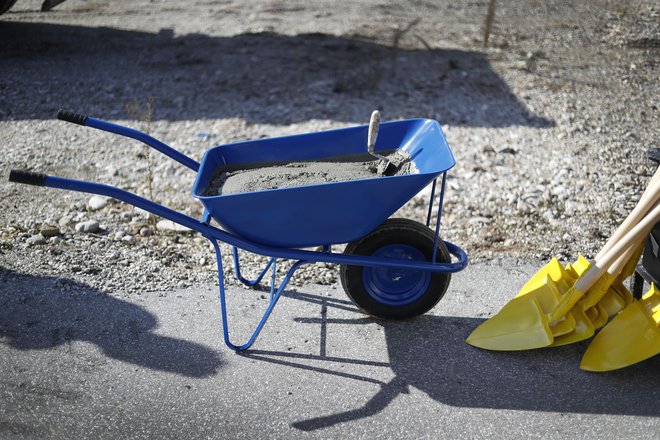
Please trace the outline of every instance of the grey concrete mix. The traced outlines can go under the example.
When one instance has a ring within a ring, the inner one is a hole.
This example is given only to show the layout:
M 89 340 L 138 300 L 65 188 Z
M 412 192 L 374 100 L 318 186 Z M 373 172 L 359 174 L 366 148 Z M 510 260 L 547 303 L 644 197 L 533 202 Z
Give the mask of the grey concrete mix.
M 386 156 L 388 161 L 376 160 L 364 161 L 364 156 L 359 160 L 335 160 L 290 162 L 282 164 L 268 164 L 254 165 L 247 169 L 221 170 L 213 179 L 206 195 L 210 196 L 224 194 L 224 195 L 304 186 L 381 177 L 385 175 L 389 176 L 409 174 L 415 170 L 414 165 L 410 161 L 410 155 L 404 152 L 397 151 Z
M 339 287 L 311 285 L 287 291 L 252 350 L 239 356 L 223 345 L 216 285 L 126 298 L 121 294 L 105 294 L 68 280 L 2 272 L 0 322 L 0 435 L 3 439 L 44 438 L 441 438 L 656 438 L 660 426 L 658 358 L 616 372 L 597 374 L 580 371 L 577 364 L 588 343 L 519 353 L 486 352 L 464 344 L 465 337 L 483 320 L 499 309 L 542 262 L 520 263 L 511 259 L 478 264 L 454 276 L 446 297 L 429 314 L 406 322 L 380 322 L 358 313 Z M 267 303 L 265 292 L 233 288 L 229 292 L 231 337 L 241 343 Z

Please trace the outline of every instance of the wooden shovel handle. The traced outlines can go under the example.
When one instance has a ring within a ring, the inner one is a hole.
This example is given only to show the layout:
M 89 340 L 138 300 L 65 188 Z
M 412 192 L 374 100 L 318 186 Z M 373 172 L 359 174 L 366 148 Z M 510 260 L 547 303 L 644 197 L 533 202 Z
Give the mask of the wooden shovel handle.
M 637 251 L 653 228 L 654 225 L 651 225 L 638 239 L 634 241 L 622 255 L 609 267 L 607 271 L 611 276 L 615 277 L 619 275 L 629 261 Z
M 660 220 L 660 202 L 656 202 L 652 210 L 620 240 L 606 252 L 602 258 L 595 262 L 593 266 L 575 284 L 575 289 L 581 292 L 586 292 L 607 270 L 615 261 L 625 253 L 627 249 L 648 235 L 654 224 Z
M 660 166 L 656 171 L 633 211 L 628 216 L 614 233 L 596 256 L 594 260 L 598 261 L 633 227 L 643 218 L 660 197 Z

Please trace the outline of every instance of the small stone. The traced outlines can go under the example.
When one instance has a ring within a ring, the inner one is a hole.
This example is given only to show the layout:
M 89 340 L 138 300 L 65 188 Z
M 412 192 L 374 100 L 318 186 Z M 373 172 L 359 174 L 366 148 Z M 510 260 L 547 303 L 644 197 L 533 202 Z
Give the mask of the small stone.
M 100 196 L 98 195 L 93 195 L 89 200 L 87 206 L 92 210 L 98 210 L 103 208 L 107 205 L 108 201 L 107 197 Z
M 173 222 L 173 221 L 163 219 L 159 221 L 156 225 L 156 229 L 160 231 L 167 232 L 190 232 L 191 229 Z
M 135 244 L 137 240 L 136 239 L 135 237 L 130 235 L 127 235 L 122 238 L 121 237 L 121 241 L 127 244 L 131 244 L 129 245 Z
M 64 227 L 69 225 L 73 220 L 71 216 L 64 216 L 60 218 L 58 222 L 59 226 Z
M 48 238 L 56 236 L 60 233 L 59 229 L 56 225 L 52 224 L 43 224 L 40 230 L 41 235 L 44 237 Z
M 52 236 L 48 241 L 49 243 L 54 244 L 58 244 L 62 242 L 63 241 L 62 237 L 56 236 Z
M 125 235 L 126 237 L 126 232 L 122 230 L 118 230 L 120 231 L 115 232 L 114 237 L 117 240 L 121 240 Z
M 41 245 L 46 243 L 46 239 L 43 235 L 39 234 L 30 237 L 26 240 L 26 244 L 29 246 Z
M 135 215 L 141 216 L 141 217 L 145 218 L 149 218 L 150 214 L 149 212 L 138 207 L 134 207 L 133 210 Z
M 506 147 L 499 151 L 500 154 L 509 154 L 513 155 L 517 154 L 517 151 L 514 149 L 510 147 Z
M 147 227 L 144 227 L 139 230 L 139 232 L 140 236 L 147 237 L 152 235 L 153 233 L 151 229 Z
M 99 231 L 100 227 L 100 226 L 98 222 L 94 220 L 88 220 L 90 221 L 81 222 L 76 224 L 74 229 L 78 232 L 91 233 L 95 233 Z
M 487 224 L 491 224 L 492 220 L 486 217 L 478 216 L 469 219 L 468 222 L 471 225 Z

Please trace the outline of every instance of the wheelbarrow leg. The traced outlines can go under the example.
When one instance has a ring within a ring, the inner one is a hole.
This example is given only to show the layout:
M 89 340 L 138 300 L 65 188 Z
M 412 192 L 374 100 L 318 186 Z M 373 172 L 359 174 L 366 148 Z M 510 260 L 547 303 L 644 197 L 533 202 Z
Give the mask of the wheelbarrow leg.
M 280 284 L 276 288 L 275 281 L 275 275 L 276 261 L 272 263 L 273 271 L 270 298 L 269 304 L 260 321 L 247 342 L 241 345 L 237 345 L 231 342 L 229 334 L 229 329 L 225 293 L 223 270 L 221 251 L 217 241 L 211 237 L 207 237 L 213 245 L 216 255 L 218 273 L 219 291 L 224 340 L 226 345 L 231 349 L 237 352 L 243 351 L 249 348 L 255 341 L 265 324 L 273 310 L 286 286 L 297 269 L 307 261 L 300 260 L 293 264 Z
M 442 217 L 442 209 L 444 201 L 446 182 L 447 172 L 444 172 L 442 176 L 441 190 L 438 205 L 438 210 L 435 228 L 435 235 L 433 249 L 433 254 L 432 261 L 435 262 L 437 255 L 437 245 L 439 237 L 441 219 Z M 432 198 L 430 204 L 432 207 Z
M 439 238 L 440 226 L 445 192 L 447 173 L 445 171 L 442 175 L 441 187 L 438 205 L 437 217 L 436 222 L 435 228 L 434 249 L 433 257 L 432 261 L 436 262 L 437 252 L 437 243 Z M 430 198 L 429 205 L 426 222 L 426 226 L 430 227 L 431 220 L 437 183 L 437 179 L 433 180 L 432 188 Z
M 243 277 L 240 270 L 240 265 L 238 252 L 238 248 L 234 245 L 233 250 L 234 272 L 236 278 L 246 286 L 254 286 L 259 284 L 270 267 L 273 266 L 273 275 L 275 272 L 276 257 L 271 257 L 268 263 L 257 277 L 253 280 L 249 280 Z

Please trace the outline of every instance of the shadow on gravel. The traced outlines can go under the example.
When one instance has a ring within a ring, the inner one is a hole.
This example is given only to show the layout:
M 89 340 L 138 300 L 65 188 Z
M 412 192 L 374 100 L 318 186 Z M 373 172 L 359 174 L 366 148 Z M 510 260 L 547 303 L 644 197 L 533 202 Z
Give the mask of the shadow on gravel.
M 112 297 L 101 292 L 91 290 L 88 286 L 66 279 L 24 275 L 0 268 L 0 338 L 8 345 L 19 350 L 49 349 L 74 341 L 84 341 L 97 345 L 106 356 L 146 368 L 174 373 L 184 376 L 201 378 L 215 375 L 223 363 L 216 352 L 202 345 L 153 333 L 158 324 L 156 317 L 139 306 Z
M 148 96 L 155 96 L 154 119 L 173 121 L 240 117 L 250 122 L 283 125 L 315 119 L 328 119 L 347 122 L 366 121 L 374 107 L 380 107 L 386 119 L 421 117 L 436 118 L 444 124 L 483 127 L 528 126 L 552 126 L 555 122 L 531 113 L 493 69 L 484 53 L 448 49 L 404 50 L 368 41 L 362 36 L 338 37 L 321 33 L 290 36 L 271 33 L 245 34 L 229 37 L 214 37 L 198 34 L 175 36 L 167 28 L 156 34 L 105 28 L 0 21 L 0 41 L 11 42 L 0 46 L 0 120 L 52 119 L 57 108 L 64 107 L 106 119 L 136 119 L 124 109 L 132 102 L 144 103 Z
M 321 355 L 316 355 L 250 350 L 245 356 L 290 367 L 379 384 L 382 389 L 374 395 L 366 398 L 363 406 L 321 417 L 293 422 L 292 426 L 300 430 L 311 431 L 375 415 L 384 409 L 399 395 L 407 393 L 411 387 L 421 390 L 438 402 L 452 406 L 533 411 L 648 416 L 660 416 L 657 402 L 660 397 L 660 383 L 657 378 L 660 367 L 660 356 L 616 372 L 596 374 L 579 370 L 579 362 L 589 342 L 558 348 L 512 353 L 484 351 L 468 345 L 463 341 L 484 319 L 425 315 L 413 320 L 400 322 L 374 320 L 364 317 L 354 319 L 300 318 L 296 321 L 321 325 Z M 377 323 L 383 326 L 390 363 L 374 362 L 325 356 L 323 347 L 327 327 L 343 324 L 358 325 L 367 323 Z M 391 368 L 396 377 L 388 382 L 349 373 L 351 364 Z M 306 294 L 301 298 L 296 294 L 290 297 L 348 310 L 350 302 Z M 293 360 L 327 361 L 335 365 L 327 368 L 313 367 Z M 337 368 L 337 364 L 343 364 L 343 368 Z

